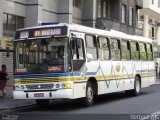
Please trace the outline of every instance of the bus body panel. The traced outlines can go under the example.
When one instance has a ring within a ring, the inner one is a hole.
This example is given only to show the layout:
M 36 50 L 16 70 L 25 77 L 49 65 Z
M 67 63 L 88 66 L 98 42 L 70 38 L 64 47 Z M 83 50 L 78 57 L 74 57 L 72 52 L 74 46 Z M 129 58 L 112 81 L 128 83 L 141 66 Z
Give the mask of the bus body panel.
M 134 79 L 135 75 L 134 77 L 133 66 L 132 61 L 123 60 L 122 63 L 123 64 L 122 73 L 124 81 L 124 90 L 134 89 Z
M 16 91 L 13 91 L 14 100 L 15 99 L 73 99 L 73 90 L 71 89 L 65 89 L 65 90 L 49 91 L 44 91 L 46 90 L 42 91 L 32 92 Z M 40 95 L 44 94 L 43 95 L 43 96 Z M 35 96 L 36 95 L 38 96 Z

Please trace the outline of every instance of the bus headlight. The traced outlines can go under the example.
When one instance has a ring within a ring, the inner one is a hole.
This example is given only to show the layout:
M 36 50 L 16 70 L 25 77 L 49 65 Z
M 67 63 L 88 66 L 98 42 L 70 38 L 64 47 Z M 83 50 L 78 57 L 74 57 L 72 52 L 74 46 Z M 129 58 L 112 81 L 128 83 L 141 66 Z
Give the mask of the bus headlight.
M 65 86 L 67 88 L 71 88 L 71 84 L 70 83 L 66 83 Z

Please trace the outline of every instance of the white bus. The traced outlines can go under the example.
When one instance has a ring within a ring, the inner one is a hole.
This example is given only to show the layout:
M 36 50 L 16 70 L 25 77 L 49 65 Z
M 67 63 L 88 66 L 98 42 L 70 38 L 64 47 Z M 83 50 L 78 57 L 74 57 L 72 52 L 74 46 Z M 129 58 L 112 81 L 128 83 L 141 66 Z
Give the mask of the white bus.
M 14 56 L 14 90 L 13 95 L 15 99 L 35 99 L 37 104 L 40 106 L 44 106 L 49 104 L 50 100 L 55 99 L 75 99 L 82 98 L 82 99 L 86 106 L 92 105 L 94 101 L 95 95 L 101 95 L 103 94 L 124 91 L 128 94 L 139 95 L 141 88 L 147 87 L 151 85 L 155 82 L 155 65 L 153 59 L 153 51 L 152 40 L 142 37 L 129 35 L 111 30 L 109 31 L 86 27 L 74 24 L 70 25 L 63 23 L 58 24 L 39 26 L 17 30 L 15 35 L 14 46 L 15 55 Z

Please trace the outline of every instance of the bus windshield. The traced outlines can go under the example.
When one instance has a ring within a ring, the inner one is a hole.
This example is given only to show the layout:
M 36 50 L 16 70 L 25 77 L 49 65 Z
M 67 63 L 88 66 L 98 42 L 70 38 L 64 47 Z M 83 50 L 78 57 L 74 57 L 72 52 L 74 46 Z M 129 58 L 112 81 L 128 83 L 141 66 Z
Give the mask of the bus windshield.
M 68 62 L 69 64 L 68 51 L 68 38 L 66 37 L 55 37 L 57 38 L 52 38 L 28 40 L 15 42 L 15 51 L 16 51 L 15 55 L 15 59 L 16 63 L 15 66 L 15 73 L 32 73 L 36 74 L 41 73 L 62 72 L 66 72 L 67 71 L 69 67 Z

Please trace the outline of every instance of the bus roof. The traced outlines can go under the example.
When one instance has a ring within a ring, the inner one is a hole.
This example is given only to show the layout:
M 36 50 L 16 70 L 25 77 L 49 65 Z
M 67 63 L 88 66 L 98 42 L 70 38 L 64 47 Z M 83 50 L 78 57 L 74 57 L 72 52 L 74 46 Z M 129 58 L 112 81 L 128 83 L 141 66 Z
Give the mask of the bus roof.
M 30 27 L 19 29 L 16 31 L 22 31 L 30 29 L 36 29 L 43 28 L 47 28 L 59 26 L 59 27 L 62 26 L 68 26 L 70 24 L 64 23 L 58 23 L 60 24 L 47 25 L 43 25 Z
M 62 26 L 67 26 L 70 30 L 84 33 L 97 35 L 102 36 L 106 36 L 115 38 L 124 39 L 136 41 L 145 42 L 152 43 L 152 39 L 147 38 L 142 36 L 130 35 L 128 35 L 128 34 L 113 30 L 110 30 L 110 31 L 98 29 L 84 26 L 76 24 L 75 24 L 59 23 L 58 24 L 48 25 L 37 26 L 25 28 L 17 30 L 18 31 L 22 31 L 30 29 L 36 29 L 45 28 L 49 28 L 59 26 L 59 27 Z
M 98 35 L 111 37 L 116 38 L 122 39 L 133 40 L 137 41 L 144 42 L 152 43 L 152 39 L 141 36 L 133 35 L 131 35 L 124 33 L 114 30 L 110 30 L 110 31 L 98 29 L 84 26 L 75 24 L 71 24 L 73 25 L 70 25 L 70 29 L 76 31 L 83 32 L 85 33 Z

